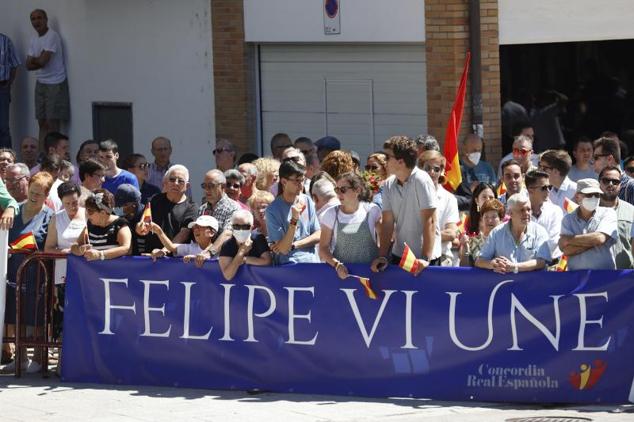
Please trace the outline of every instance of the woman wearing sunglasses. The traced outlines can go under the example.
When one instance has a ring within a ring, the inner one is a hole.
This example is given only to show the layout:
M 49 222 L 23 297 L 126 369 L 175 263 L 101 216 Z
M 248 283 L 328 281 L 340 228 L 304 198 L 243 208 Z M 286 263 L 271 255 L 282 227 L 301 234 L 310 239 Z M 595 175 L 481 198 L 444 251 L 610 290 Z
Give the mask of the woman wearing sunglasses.
M 388 176 L 387 171 L 387 158 L 383 152 L 375 152 L 368 156 L 365 168 L 365 172 L 370 176 L 376 178 L 378 185 L 378 190 L 373 195 L 372 202 L 376 204 L 382 209 L 382 201 L 383 185 Z
M 147 182 L 149 175 L 149 169 L 150 165 L 142 154 L 134 153 L 128 156 L 124 161 L 123 168 L 135 175 L 139 184 L 141 195 L 141 203 L 146 204 L 156 194 L 161 192 L 160 188 Z
M 452 251 L 452 243 L 457 237 L 457 226 L 460 221 L 457 200 L 454 195 L 445 190 L 442 185 L 445 181 L 444 175 L 446 163 L 445 157 L 438 151 L 430 150 L 423 153 L 419 158 L 418 166 L 428 173 L 434 183 L 437 195 L 436 220 L 436 230 L 437 234 L 434 249 L 433 258 L 440 258 L 433 264 L 444 266 L 458 266 L 459 257 L 454 258 Z
M 320 258 L 334 268 L 338 276 L 342 279 L 348 278 L 348 270 L 345 264 L 360 263 L 370 264 L 379 254 L 378 235 L 381 229 L 381 210 L 377 205 L 369 202 L 370 194 L 361 177 L 357 173 L 349 172 L 340 175 L 336 181 L 335 190 L 341 205 L 334 206 L 325 211 L 320 220 L 321 226 L 321 235 L 319 245 Z

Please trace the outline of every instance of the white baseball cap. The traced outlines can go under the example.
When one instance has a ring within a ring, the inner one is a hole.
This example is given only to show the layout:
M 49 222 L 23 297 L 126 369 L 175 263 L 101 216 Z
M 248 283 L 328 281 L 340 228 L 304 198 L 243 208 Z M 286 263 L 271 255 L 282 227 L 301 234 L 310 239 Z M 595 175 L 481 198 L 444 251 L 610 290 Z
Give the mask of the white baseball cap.
M 206 215 L 201 215 L 194 221 L 189 223 L 188 226 L 189 229 L 193 228 L 194 224 L 202 227 L 208 227 L 212 228 L 216 233 L 218 230 L 219 224 L 216 218 L 212 216 Z

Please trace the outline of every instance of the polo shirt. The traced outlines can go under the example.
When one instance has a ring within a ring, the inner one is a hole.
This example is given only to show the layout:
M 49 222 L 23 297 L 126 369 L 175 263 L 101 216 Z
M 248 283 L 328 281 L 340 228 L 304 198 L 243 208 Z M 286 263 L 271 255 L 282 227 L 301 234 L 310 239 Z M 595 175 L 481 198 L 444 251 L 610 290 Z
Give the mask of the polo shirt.
M 511 220 L 494 228 L 485 242 L 480 252 L 480 258 L 487 260 L 503 256 L 515 263 L 525 262 L 534 259 L 541 259 L 548 263 L 551 261 L 551 255 L 550 248 L 548 244 L 548 234 L 544 228 L 535 222 L 530 221 L 527 226 L 519 242 L 516 242 L 511 231 Z
M 552 257 L 554 259 L 561 257 L 562 253 L 558 246 L 560 236 L 561 226 L 564 214 L 562 209 L 550 202 L 547 201 L 542 204 L 540 217 L 535 217 L 531 212 L 531 220 L 544 228 L 549 235 L 548 242 Z
M 394 236 L 395 240 L 392 253 L 397 256 L 402 256 L 405 242 L 412 249 L 415 255 L 420 256 L 423 242 L 423 228 L 421 216 L 421 210 L 436 209 L 438 201 L 433 181 L 428 174 L 416 166 L 402 185 L 393 174 L 384 183 L 383 198 L 383 212 L 392 212 L 395 224 Z
M 565 215 L 562 222 L 561 235 L 571 236 L 598 232 L 604 233 L 609 238 L 603 245 L 589 249 L 583 253 L 568 257 L 568 270 L 594 269 L 616 269 L 613 247 L 618 240 L 617 223 L 617 215 L 614 209 L 602 207 L 598 207 L 590 219 L 587 221 L 579 217 L 580 206 L 575 211 Z

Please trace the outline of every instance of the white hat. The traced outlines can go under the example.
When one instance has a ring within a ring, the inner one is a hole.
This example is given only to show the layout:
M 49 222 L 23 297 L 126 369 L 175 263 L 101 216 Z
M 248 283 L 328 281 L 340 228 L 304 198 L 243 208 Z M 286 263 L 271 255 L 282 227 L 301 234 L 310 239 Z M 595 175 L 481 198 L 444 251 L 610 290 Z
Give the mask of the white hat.
M 206 215 L 200 215 L 195 221 L 191 222 L 187 225 L 190 230 L 194 225 L 213 228 L 212 229 L 217 232 L 218 230 L 219 224 L 216 218 L 212 216 Z

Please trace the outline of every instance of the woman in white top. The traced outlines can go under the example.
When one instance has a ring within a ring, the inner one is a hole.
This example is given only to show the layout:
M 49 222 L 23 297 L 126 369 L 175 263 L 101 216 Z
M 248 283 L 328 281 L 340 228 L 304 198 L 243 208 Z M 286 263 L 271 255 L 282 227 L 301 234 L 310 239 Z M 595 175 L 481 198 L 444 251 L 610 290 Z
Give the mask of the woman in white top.
M 345 265 L 351 263 L 364 263 L 369 264 L 378 256 L 379 248 L 378 241 L 381 225 L 381 210 L 377 205 L 369 202 L 370 194 L 361 177 L 352 171 L 338 176 L 335 189 L 341 204 L 330 208 L 323 213 L 320 219 L 321 233 L 319 248 L 319 254 L 322 261 L 327 263 L 333 267 L 340 278 L 345 279 L 348 275 L 348 270 Z
M 433 256 L 434 259 L 440 258 L 439 265 L 444 266 L 458 266 L 459 260 L 454 258 L 452 251 L 452 243 L 458 236 L 457 226 L 460 220 L 456 197 L 441 186 L 445 181 L 444 172 L 445 174 L 446 161 L 445 157 L 439 152 L 434 150 L 425 151 L 419 158 L 418 166 L 428 173 L 435 185 L 438 198 L 436 212 L 437 233 Z

